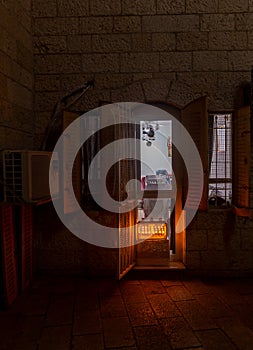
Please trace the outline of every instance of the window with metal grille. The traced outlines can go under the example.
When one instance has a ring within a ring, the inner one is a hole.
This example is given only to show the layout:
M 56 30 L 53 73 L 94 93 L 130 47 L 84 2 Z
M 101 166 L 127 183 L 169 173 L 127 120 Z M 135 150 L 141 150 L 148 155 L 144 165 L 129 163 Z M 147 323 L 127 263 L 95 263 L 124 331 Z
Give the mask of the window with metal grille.
M 208 201 L 210 207 L 226 207 L 231 205 L 232 195 L 232 114 L 216 114 L 209 116 L 209 186 Z

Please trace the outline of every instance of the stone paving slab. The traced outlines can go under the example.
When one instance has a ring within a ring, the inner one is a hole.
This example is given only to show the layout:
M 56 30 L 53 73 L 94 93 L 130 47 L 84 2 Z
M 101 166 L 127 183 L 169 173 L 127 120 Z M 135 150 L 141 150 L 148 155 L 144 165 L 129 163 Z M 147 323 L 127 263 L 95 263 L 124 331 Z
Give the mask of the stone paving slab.
M 215 349 L 228 350 L 253 350 L 253 280 L 202 280 L 198 279 L 150 280 L 136 280 L 124 279 L 120 282 L 107 279 L 93 280 L 66 277 L 66 283 L 63 277 L 44 277 L 36 279 L 34 283 L 8 310 L 0 312 L 0 350 L 145 350 L 187 350 L 211 350 Z

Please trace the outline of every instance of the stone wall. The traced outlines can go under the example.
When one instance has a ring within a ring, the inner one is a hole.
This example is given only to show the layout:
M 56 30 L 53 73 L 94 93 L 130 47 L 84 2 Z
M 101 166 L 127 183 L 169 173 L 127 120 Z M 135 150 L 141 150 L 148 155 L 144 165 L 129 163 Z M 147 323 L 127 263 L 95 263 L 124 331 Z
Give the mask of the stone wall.
M 133 101 L 162 100 L 181 106 L 204 94 L 209 95 L 209 109 L 215 111 L 232 109 L 236 90 L 239 85 L 250 80 L 250 71 L 253 60 L 253 8 L 251 0 L 236 0 L 232 1 L 216 0 L 181 0 L 177 1 L 167 0 L 139 0 L 135 1 L 125 0 L 81 0 L 33 0 L 35 71 L 35 79 L 36 97 L 35 102 L 37 139 L 39 143 L 54 105 L 61 96 L 91 78 L 95 78 L 95 89 L 89 91 L 75 108 L 84 111 L 98 106 L 99 100 L 110 101 Z
M 31 27 L 31 0 L 9 0 L 0 2 L 0 40 L 1 44 L 0 53 L 0 149 L 6 149 L 25 148 L 32 149 L 33 145 L 33 84 L 33 55 Z
M 209 111 L 218 111 L 233 110 L 235 95 L 238 87 L 250 81 L 250 72 L 253 61 L 253 0 L 135 0 L 32 0 L 35 85 L 36 147 L 40 145 L 54 105 L 60 97 L 90 79 L 95 79 L 95 85 L 74 108 L 77 111 L 86 111 L 98 106 L 100 101 L 160 101 L 182 106 L 194 99 L 205 94 L 209 96 Z M 190 271 L 206 274 L 240 275 L 253 272 L 252 220 L 235 217 L 230 211 L 215 211 L 199 214 L 187 232 L 187 266 Z M 65 267 L 83 269 L 88 266 L 96 266 L 87 260 L 98 253 L 97 268 L 105 266 L 105 253 L 78 242 L 61 228 L 51 231 L 51 235 L 43 235 L 49 229 L 45 227 L 37 238 L 38 266 L 44 269 L 60 268 L 64 272 Z
M 206 212 L 199 212 L 192 223 L 187 230 L 187 240 L 186 265 L 189 271 L 202 275 L 221 276 L 240 276 L 252 275 L 253 269 L 253 221 L 245 217 L 238 217 L 230 210 L 217 210 L 213 209 Z

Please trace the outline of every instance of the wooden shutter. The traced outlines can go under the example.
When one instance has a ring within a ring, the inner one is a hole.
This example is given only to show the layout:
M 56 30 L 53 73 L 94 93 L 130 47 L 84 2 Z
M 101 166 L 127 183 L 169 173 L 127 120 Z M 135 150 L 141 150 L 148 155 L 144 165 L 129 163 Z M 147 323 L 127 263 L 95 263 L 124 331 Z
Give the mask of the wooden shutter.
M 9 306 L 16 298 L 18 294 L 17 269 L 15 254 L 15 240 L 14 229 L 13 210 L 13 206 L 7 205 L 2 205 L 0 208 L 0 243 L 2 259 L 1 260 L 1 265 L 3 280 L 3 293 L 0 297 L 4 300 L 3 301 L 4 306 Z
M 233 134 L 234 151 L 233 182 L 233 202 L 236 207 L 241 208 L 249 208 L 249 187 L 250 165 L 250 106 L 246 106 L 236 110 L 234 113 Z M 241 214 L 238 212 L 239 216 Z
M 27 205 L 23 205 L 18 208 L 21 212 L 21 269 L 21 287 L 22 291 L 26 289 L 30 284 L 32 279 L 33 267 L 33 210 L 32 206 Z
M 66 135 L 64 139 L 63 146 L 63 151 L 64 155 L 63 162 L 63 179 L 62 184 L 63 182 L 64 200 L 64 213 L 70 213 L 76 211 L 76 207 L 73 202 L 69 199 L 68 194 L 68 189 L 71 185 L 72 180 L 74 192 L 77 200 L 80 205 L 81 203 L 81 193 L 82 195 L 81 188 L 82 188 L 81 181 L 81 151 L 79 151 L 75 159 L 74 165 L 72 171 L 72 179 L 67 174 L 67 170 L 71 159 L 73 159 L 74 151 L 74 146 L 80 141 L 75 138 L 71 137 L 71 135 Z M 75 113 L 64 111 L 63 118 L 63 130 L 65 130 L 75 119 L 79 117 L 79 115 Z M 80 132 L 80 129 L 75 133 L 78 134 L 78 131 Z
M 182 122 L 188 131 L 192 138 L 195 143 L 200 155 L 202 163 L 204 174 L 204 185 L 202 197 L 199 206 L 200 210 L 207 210 L 207 197 L 208 175 L 208 124 L 207 101 L 207 97 L 205 96 L 193 101 L 184 107 L 182 111 Z M 198 189 L 200 176 L 202 176 L 197 165 L 194 169 L 194 164 L 192 164 L 192 169 L 194 176 L 194 183 L 196 187 L 196 192 Z M 185 179 L 184 184 L 184 196 L 186 199 L 187 193 L 187 184 Z M 190 203 L 190 207 L 194 208 L 196 204 L 193 196 Z

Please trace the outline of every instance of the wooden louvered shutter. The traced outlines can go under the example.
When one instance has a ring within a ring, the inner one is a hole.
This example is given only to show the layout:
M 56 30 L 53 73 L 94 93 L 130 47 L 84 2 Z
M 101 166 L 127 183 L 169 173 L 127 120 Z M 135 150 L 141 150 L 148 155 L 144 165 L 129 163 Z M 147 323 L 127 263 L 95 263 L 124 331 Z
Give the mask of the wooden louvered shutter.
M 233 132 L 234 138 L 233 140 L 234 144 L 234 155 L 233 178 L 233 204 L 238 208 L 249 208 L 249 187 L 250 165 L 250 106 L 245 106 L 235 111 L 234 114 Z M 244 215 L 243 210 L 237 210 L 237 215 Z
M 21 268 L 21 287 L 22 291 L 28 287 L 31 282 L 33 270 L 33 210 L 32 206 L 26 205 L 22 205 L 20 209 L 21 211 Z
M 68 190 L 71 185 L 72 180 L 74 192 L 77 200 L 80 205 L 81 203 L 82 192 L 81 175 L 81 163 L 82 159 L 81 155 L 81 151 L 79 151 L 75 159 L 74 165 L 72 171 L 72 178 L 67 175 L 67 170 L 69 166 L 69 163 L 73 156 L 73 149 L 75 144 L 80 142 L 75 138 L 71 137 L 71 135 L 67 135 L 64 139 L 63 148 L 63 152 L 64 156 L 63 160 L 63 179 L 62 184 L 63 182 L 64 200 L 64 213 L 70 213 L 76 210 L 76 206 L 69 199 L 68 194 Z M 79 115 L 75 113 L 64 111 L 63 118 L 63 130 L 65 130 L 75 119 L 79 117 Z M 80 129 L 79 127 L 76 134 L 80 134 Z
M 13 211 L 13 207 L 9 205 L 2 205 L 0 208 L 0 235 L 1 257 L 2 255 L 1 264 L 2 276 L 3 284 L 1 293 L 2 293 L 1 297 L 3 300 L 4 307 L 10 305 L 16 298 L 18 294 L 17 271 L 17 267 L 15 255 L 15 239 L 14 230 Z
M 195 143 L 201 157 L 204 174 L 204 185 L 202 197 L 199 207 L 200 210 L 207 210 L 207 197 L 208 175 L 208 124 L 207 101 L 207 97 L 205 96 L 193 101 L 183 108 L 182 113 L 182 122 L 188 131 L 192 138 Z M 199 184 L 199 180 L 202 175 L 199 171 L 199 167 L 194 168 L 194 164 L 192 164 L 192 168 L 194 175 L 194 182 L 197 191 Z M 193 208 L 195 207 L 194 198 L 191 198 L 190 206 Z M 187 186 L 185 186 L 184 192 L 185 199 L 187 195 Z

